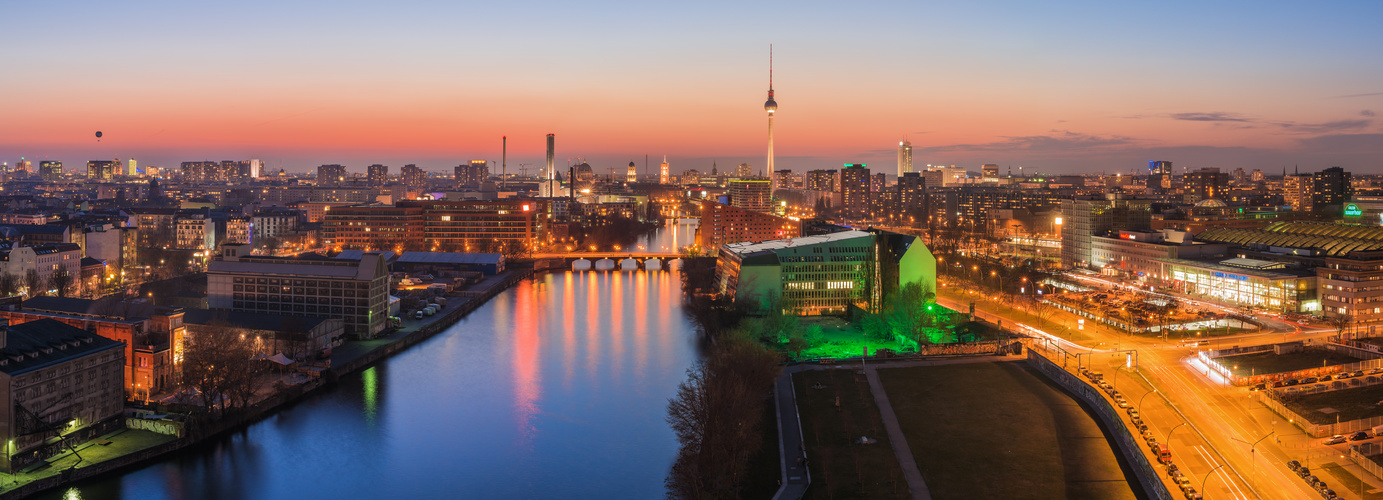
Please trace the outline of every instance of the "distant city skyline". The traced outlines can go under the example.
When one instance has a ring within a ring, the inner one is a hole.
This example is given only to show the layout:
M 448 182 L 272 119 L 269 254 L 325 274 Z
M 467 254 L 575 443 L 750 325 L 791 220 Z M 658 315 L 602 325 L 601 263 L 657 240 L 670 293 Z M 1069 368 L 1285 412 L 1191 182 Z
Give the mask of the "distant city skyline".
M 173 166 L 182 161 L 263 158 L 266 169 L 304 172 L 323 164 L 342 163 L 355 173 L 374 163 L 441 171 L 476 158 L 500 158 L 500 136 L 509 136 L 510 168 L 543 163 L 543 136 L 559 135 L 558 158 L 583 156 L 600 174 L 646 155 L 668 155 L 674 173 L 712 160 L 766 167 L 762 110 L 765 44 L 775 43 L 775 89 L 793 104 L 774 120 L 774 168 L 802 171 L 861 162 L 895 174 L 898 136 L 911 138 L 915 165 L 950 164 L 976 169 L 985 162 L 1055 173 L 1127 172 L 1159 158 L 1192 168 L 1320 169 L 1336 165 L 1364 174 L 1383 172 L 1383 68 L 1374 63 L 1383 35 L 1370 22 L 1383 16 L 1383 3 L 1342 1 L 1326 9 L 1311 5 L 1203 5 L 1195 2 L 1149 5 L 953 5 L 877 4 L 786 11 L 769 5 L 675 6 L 449 4 L 421 2 L 408 9 L 337 4 L 115 5 L 88 1 L 75 7 L 31 2 L 3 6 L 5 17 L 18 20 L 0 53 L 8 72 L 0 82 L 0 161 L 60 160 L 73 165 L 95 159 L 138 157 L 141 165 Z M 108 36 L 111 25 L 121 26 L 121 37 Z

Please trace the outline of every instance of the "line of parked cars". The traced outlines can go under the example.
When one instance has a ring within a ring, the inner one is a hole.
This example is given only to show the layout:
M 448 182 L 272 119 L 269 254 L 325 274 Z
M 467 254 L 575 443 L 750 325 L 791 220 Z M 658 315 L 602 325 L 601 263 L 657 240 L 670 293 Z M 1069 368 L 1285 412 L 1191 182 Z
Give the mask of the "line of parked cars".
M 1148 425 L 1142 420 L 1140 411 L 1129 404 L 1124 396 L 1110 384 L 1105 381 L 1101 373 L 1081 367 L 1078 372 L 1110 396 L 1118 407 L 1123 408 L 1134 428 L 1145 442 L 1151 453 L 1155 456 L 1158 463 L 1165 466 L 1168 475 L 1183 493 L 1184 497 L 1188 500 L 1202 500 L 1202 494 L 1195 489 L 1184 475 L 1173 462 L 1172 457 L 1168 444 L 1160 443 L 1155 437 Z
M 1327 484 L 1316 476 L 1312 474 L 1308 467 L 1302 465 L 1299 461 L 1294 460 L 1287 462 L 1287 467 L 1301 478 L 1320 494 L 1322 498 L 1329 500 L 1338 498 L 1335 492 L 1331 489 L 1329 489 Z
M 1355 386 L 1383 382 L 1383 367 L 1366 371 L 1360 370 L 1316 377 L 1308 377 L 1297 379 L 1288 379 L 1280 380 L 1269 383 L 1260 383 L 1250 387 L 1251 391 L 1263 390 L 1267 388 L 1282 388 L 1303 385 L 1309 385 L 1313 384 L 1359 378 L 1364 377 L 1363 381 L 1351 381 L 1350 384 Z

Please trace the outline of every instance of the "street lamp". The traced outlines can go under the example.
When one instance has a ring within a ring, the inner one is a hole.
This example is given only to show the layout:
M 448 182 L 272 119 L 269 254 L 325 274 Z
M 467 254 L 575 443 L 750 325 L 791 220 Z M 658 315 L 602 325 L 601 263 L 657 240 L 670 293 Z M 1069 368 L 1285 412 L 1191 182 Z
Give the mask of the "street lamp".
M 1212 474 L 1217 470 L 1229 464 L 1225 463 L 1215 467 L 1203 478 L 1201 491 L 1203 495 L 1209 491 L 1206 488 L 1206 483 L 1211 474 Z

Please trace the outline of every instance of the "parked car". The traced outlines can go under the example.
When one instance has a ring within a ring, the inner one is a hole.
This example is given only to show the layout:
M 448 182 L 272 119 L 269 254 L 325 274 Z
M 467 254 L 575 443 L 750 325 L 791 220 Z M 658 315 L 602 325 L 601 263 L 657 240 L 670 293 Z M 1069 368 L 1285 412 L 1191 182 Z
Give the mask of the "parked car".
M 1308 475 L 1303 478 L 1305 482 L 1309 485 L 1313 485 L 1321 481 L 1314 475 Z
M 1127 408 L 1126 412 L 1132 419 L 1136 419 L 1140 418 L 1140 413 L 1137 409 L 1131 408 Z
M 1371 439 L 1369 433 L 1365 431 L 1360 431 L 1354 433 L 1349 436 L 1349 441 L 1357 441 Z
M 1290 470 L 1294 471 L 1298 470 L 1301 466 L 1300 462 L 1296 460 L 1288 461 L 1286 465 Z
M 1319 378 L 1319 381 L 1324 382 L 1330 381 L 1333 380 L 1332 376 L 1330 375 L 1326 375 Z
M 1266 384 L 1262 383 L 1259 383 L 1254 385 L 1248 389 L 1252 392 L 1256 391 L 1260 391 L 1266 389 Z
M 1295 471 L 1298 476 L 1304 478 L 1311 475 L 1309 467 L 1302 466 Z
M 1300 383 L 1303 384 L 1312 384 L 1317 383 L 1319 379 L 1315 377 L 1308 377 L 1306 378 L 1301 380 Z
M 1301 382 L 1300 381 L 1296 379 L 1287 379 L 1284 383 L 1285 386 L 1293 386 L 1297 385 Z
M 1336 493 L 1331 489 L 1325 489 L 1321 491 L 1322 497 L 1328 500 L 1332 499 L 1337 498 Z
M 1331 445 L 1343 443 L 1347 440 L 1345 436 L 1341 435 L 1334 435 L 1326 440 L 1324 444 Z

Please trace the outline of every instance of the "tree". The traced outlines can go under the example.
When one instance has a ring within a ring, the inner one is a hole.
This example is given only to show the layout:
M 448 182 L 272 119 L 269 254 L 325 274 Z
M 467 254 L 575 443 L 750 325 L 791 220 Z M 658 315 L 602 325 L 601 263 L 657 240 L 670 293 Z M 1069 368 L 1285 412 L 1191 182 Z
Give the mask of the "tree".
M 1054 308 L 1050 303 L 1045 300 L 1038 298 L 1031 303 L 1031 308 L 1033 315 L 1037 317 L 1041 321 L 1046 322 L 1048 317 L 1052 314 Z
M 49 279 L 49 283 L 56 290 L 59 297 L 66 297 L 72 290 L 77 278 L 71 273 L 65 269 L 59 269 L 52 274 Z
M 258 362 L 252 359 L 255 353 L 243 330 L 232 327 L 223 322 L 214 322 L 185 339 L 183 371 L 183 382 L 185 386 L 197 390 L 202 404 L 207 410 L 218 409 L 224 413 L 228 402 L 246 404 L 253 393 L 255 381 L 258 375 Z
M 43 287 L 45 279 L 44 281 L 35 269 L 30 269 L 25 272 L 22 279 L 26 292 L 29 297 L 34 297 L 44 293 Z
M 800 359 L 802 350 L 803 351 L 811 347 L 803 332 L 799 329 L 794 329 L 789 333 L 786 345 L 787 351 L 791 353 L 794 359 Z
M 1343 336 L 1344 331 L 1352 327 L 1355 322 L 1354 316 L 1346 313 L 1337 313 L 1326 316 L 1325 320 L 1327 324 L 1336 329 L 1337 333 L 1337 336 Z
M 17 294 L 21 285 L 19 277 L 8 272 L 0 272 L 0 296 L 8 297 Z
M 768 403 L 773 381 L 778 374 L 778 356 L 757 341 L 745 329 L 737 329 L 734 333 L 725 336 L 708 358 L 689 369 L 687 380 L 680 384 L 676 396 L 669 400 L 666 419 L 681 444 L 677 457 L 665 481 L 668 497 L 678 499 L 721 499 L 738 498 L 750 456 L 762 443 L 761 414 Z

